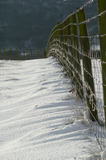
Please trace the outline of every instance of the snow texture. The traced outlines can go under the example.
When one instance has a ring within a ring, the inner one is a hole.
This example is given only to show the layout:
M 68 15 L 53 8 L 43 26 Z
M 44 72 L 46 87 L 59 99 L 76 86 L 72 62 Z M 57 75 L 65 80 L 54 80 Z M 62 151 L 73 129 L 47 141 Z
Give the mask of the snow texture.
M 73 89 L 67 76 L 64 74 L 62 66 L 58 64 L 58 62 L 52 58 L 35 60 L 25 61 L 0 61 L 0 160 L 65 160 L 100 160 L 100 149 L 90 128 L 88 124 L 86 116 L 85 107 L 82 103 L 76 96 L 75 92 L 71 93 L 70 90 Z

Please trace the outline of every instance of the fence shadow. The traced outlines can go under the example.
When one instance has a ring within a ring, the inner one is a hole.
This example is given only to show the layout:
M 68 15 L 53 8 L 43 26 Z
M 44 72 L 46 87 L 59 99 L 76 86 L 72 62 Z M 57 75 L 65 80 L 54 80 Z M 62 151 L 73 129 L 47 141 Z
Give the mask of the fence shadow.
M 74 12 L 69 15 L 63 22 L 59 23 L 55 26 L 51 32 L 46 49 L 46 56 L 55 56 L 64 67 L 71 80 L 75 87 L 77 96 L 86 101 L 87 107 L 90 117 L 93 122 L 90 121 L 89 123 L 96 137 L 102 151 L 106 146 L 105 142 L 106 134 L 106 79 L 106 28 L 105 24 L 106 16 L 106 5 L 105 0 L 97 0 L 97 8 L 98 14 L 87 19 L 86 18 L 86 7 L 91 8 L 89 7 L 95 2 L 90 0 Z M 91 34 L 90 32 L 92 26 L 96 25 L 97 34 Z

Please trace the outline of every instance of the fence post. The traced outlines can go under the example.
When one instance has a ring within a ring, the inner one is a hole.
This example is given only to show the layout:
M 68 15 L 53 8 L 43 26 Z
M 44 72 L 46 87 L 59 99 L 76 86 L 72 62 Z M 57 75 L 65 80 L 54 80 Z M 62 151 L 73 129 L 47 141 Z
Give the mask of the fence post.
M 32 50 L 30 50 L 30 55 L 32 60 Z
M 83 98 L 83 86 L 81 76 L 81 71 L 80 56 L 78 50 L 79 50 L 78 35 L 77 20 L 76 14 L 73 14 L 71 17 L 71 35 L 72 33 L 71 38 L 72 51 L 73 59 L 73 68 L 74 72 L 76 89 L 77 95 L 81 98 Z
M 10 48 L 10 58 L 12 61 L 12 48 Z
M 44 50 L 43 54 L 43 58 L 46 58 L 47 57 L 46 50 Z
M 65 23 L 64 21 L 62 24 L 62 49 L 63 51 L 62 56 L 62 60 L 65 67 L 65 57 L 66 59 L 65 54 L 65 35 L 64 37 L 65 33 L 65 29 L 64 31 Z
M 65 36 L 65 50 L 66 64 L 66 70 L 68 75 L 71 76 L 71 72 L 70 69 L 71 71 L 70 66 L 70 57 L 69 52 L 70 54 L 70 48 L 69 44 L 70 42 L 69 38 L 70 30 L 70 24 L 69 26 L 70 22 L 70 17 L 68 17 L 65 21 L 65 30 L 64 28 Z
M 4 47 L 4 60 L 6 57 L 6 52 Z
M 23 48 L 23 60 L 25 60 L 25 50 Z
M 86 89 L 86 96 L 87 104 L 89 109 L 89 113 L 92 120 L 95 121 L 95 120 L 98 121 L 98 117 L 96 105 L 95 91 L 94 87 L 94 83 L 92 73 L 92 69 L 90 55 L 90 47 L 88 35 L 87 31 L 87 27 L 86 23 L 80 23 L 83 22 L 86 20 L 85 15 L 85 13 L 84 8 L 82 9 L 78 11 L 80 12 L 77 12 L 77 16 L 79 31 L 80 40 L 81 48 L 82 56 L 83 64 L 84 78 Z M 86 36 L 86 38 L 82 37 L 80 36 Z
M 38 49 L 38 60 L 40 57 L 40 53 Z
M 69 71 L 68 74 L 72 81 L 73 84 L 74 82 L 74 78 L 73 65 L 73 60 L 72 51 L 72 47 L 70 46 L 71 42 L 71 28 L 70 21 L 71 23 L 71 18 L 70 15 L 68 19 L 67 22 L 68 20 L 67 25 L 68 25 L 67 28 L 66 32 L 68 36 L 68 39 L 67 44 L 69 45 L 68 48 L 68 57 L 69 65 L 68 63 L 69 67 Z
M 18 60 L 18 49 L 16 49 L 16 60 Z
M 103 88 L 103 94 L 104 104 L 105 120 L 105 127 L 106 125 L 106 12 L 102 15 L 98 16 L 98 26 L 99 30 L 100 42 L 100 51 L 102 67 L 102 72 Z M 104 0 L 97 0 L 97 5 L 98 15 L 104 11 L 106 11 L 106 1 Z

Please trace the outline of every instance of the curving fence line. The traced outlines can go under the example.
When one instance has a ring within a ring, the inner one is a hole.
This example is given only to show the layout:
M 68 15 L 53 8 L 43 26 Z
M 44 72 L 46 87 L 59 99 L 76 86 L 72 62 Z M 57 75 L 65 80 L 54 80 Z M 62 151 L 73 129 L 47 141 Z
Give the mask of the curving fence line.
M 105 0 L 97 0 L 96 5 L 97 3 L 97 14 L 93 16 L 86 19 L 86 8 L 93 4 L 96 0 L 90 0 L 74 12 L 69 15 L 63 22 L 56 25 L 51 32 L 46 49 L 46 56 L 52 56 L 56 57 L 65 68 L 76 90 L 76 94 L 84 101 L 86 101 L 86 109 L 89 111 L 90 119 L 88 120 L 89 124 L 93 131 L 102 151 L 106 148 L 106 5 Z M 94 32 L 92 34 L 92 28 L 94 28 Z M 96 29 L 96 34 L 94 33 Z
M 11 49 L 3 48 L 5 49 L 0 49 L 0 60 L 30 60 L 34 59 L 45 58 L 45 52 L 40 50 L 40 51 L 36 49 L 31 49 L 27 48 L 23 49 L 19 49 L 9 48 Z

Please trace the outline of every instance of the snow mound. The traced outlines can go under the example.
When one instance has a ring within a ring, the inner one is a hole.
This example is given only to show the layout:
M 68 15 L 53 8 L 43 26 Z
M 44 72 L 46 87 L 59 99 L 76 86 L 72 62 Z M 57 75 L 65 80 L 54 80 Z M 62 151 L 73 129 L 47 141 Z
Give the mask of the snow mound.
M 96 157 L 96 153 L 100 153 L 100 149 L 90 128 L 87 122 L 87 116 L 85 112 L 83 116 L 84 106 L 78 99 L 75 94 L 69 92 L 72 88 L 70 81 L 67 77 L 64 76 L 63 67 L 59 65 L 57 61 L 52 58 L 47 58 L 49 59 L 45 59 L 26 61 L 0 61 L 0 160 L 58 160 L 90 160 L 89 157 Z

